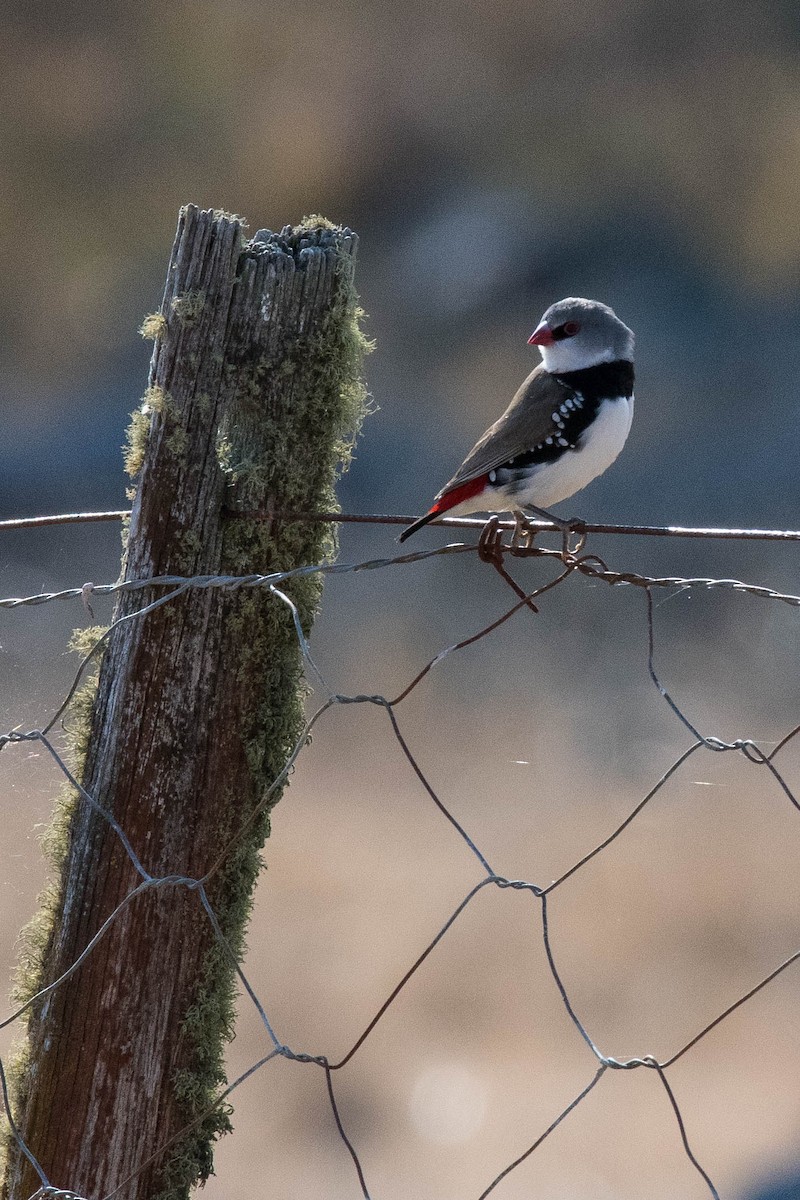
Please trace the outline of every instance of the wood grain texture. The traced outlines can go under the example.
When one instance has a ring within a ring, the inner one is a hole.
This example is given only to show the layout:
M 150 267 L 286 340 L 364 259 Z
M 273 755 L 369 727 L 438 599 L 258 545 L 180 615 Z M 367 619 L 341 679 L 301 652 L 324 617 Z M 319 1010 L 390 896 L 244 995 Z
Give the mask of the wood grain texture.
M 325 524 L 237 518 L 239 510 L 324 512 L 332 505 L 334 475 L 361 418 L 363 340 L 358 332 L 352 279 L 357 238 L 349 231 L 314 223 L 245 241 L 241 220 L 188 207 L 181 214 L 164 293 L 144 412 L 135 417 L 130 463 L 139 470 L 124 568 L 125 577 L 263 572 L 320 560 L 329 545 Z M 270 782 L 278 775 L 302 726 L 302 670 L 288 607 L 260 589 L 236 592 L 191 591 L 139 620 L 134 616 L 113 631 L 99 673 L 88 749 L 80 777 L 87 792 L 115 815 L 146 871 L 155 876 L 202 876 L 233 837 L 235 846 L 208 884 L 208 895 L 230 944 L 239 955 L 270 816 L 266 809 L 245 828 Z M 122 1200 L 183 1196 L 210 1172 L 213 1139 L 228 1128 L 227 1113 L 219 1109 L 142 1171 L 141 1164 L 208 1106 L 224 1077 L 221 1055 L 233 1021 L 233 977 L 195 892 L 181 885 L 147 890 L 124 908 L 81 969 L 32 1010 L 29 1034 L 31 1065 L 18 1086 L 16 1117 L 24 1138 L 54 1185 L 93 1197 L 105 1196 L 138 1171 L 116 1194 Z M 62 871 L 61 905 L 34 987 L 58 979 L 140 878 L 107 821 L 77 798 Z M 34 1193 L 40 1181 L 12 1142 L 3 1195 L 21 1199 Z M 304 579 L 290 590 L 308 632 L 319 599 L 319 580 Z M 121 594 L 114 618 L 135 614 L 161 592 Z

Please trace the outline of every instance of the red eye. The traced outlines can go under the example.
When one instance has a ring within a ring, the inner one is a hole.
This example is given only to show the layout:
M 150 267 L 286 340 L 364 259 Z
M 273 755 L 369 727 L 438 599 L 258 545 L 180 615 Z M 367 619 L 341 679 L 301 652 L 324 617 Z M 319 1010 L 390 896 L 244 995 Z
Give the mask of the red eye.
M 575 321 L 569 321 L 563 325 L 563 331 L 565 336 L 570 337 L 574 336 L 580 331 L 580 324 Z

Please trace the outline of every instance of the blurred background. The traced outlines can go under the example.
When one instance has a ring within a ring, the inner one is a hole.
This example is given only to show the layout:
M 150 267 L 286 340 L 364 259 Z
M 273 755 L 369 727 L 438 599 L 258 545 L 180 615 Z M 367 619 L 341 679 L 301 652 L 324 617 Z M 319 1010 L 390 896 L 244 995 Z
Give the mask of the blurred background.
M 570 293 L 607 301 L 637 333 L 637 416 L 624 454 L 609 472 L 560 511 L 595 521 L 799 528 L 797 393 L 800 357 L 800 13 L 795 3 L 494 0 L 272 4 L 254 0 L 32 3 L 3 12 L 0 61 L 5 117 L 0 143 L 1 517 L 126 506 L 120 448 L 128 416 L 145 387 L 149 350 L 136 333 L 142 317 L 158 306 L 179 206 L 188 201 L 244 214 L 254 232 L 320 212 L 361 234 L 357 282 L 377 348 L 366 364 L 375 407 L 340 495 L 344 511 L 420 513 L 538 359 L 525 340 L 548 304 Z M 397 713 L 420 765 L 499 873 L 548 883 L 614 828 L 691 740 L 648 680 L 644 596 L 577 579 L 433 673 Z M 800 945 L 800 821 L 774 781 L 738 756 L 697 754 L 624 835 L 552 898 L 553 948 L 576 1010 L 605 1054 L 669 1056 Z M 280 1037 L 295 1049 L 340 1057 L 481 873 L 421 790 L 379 712 L 352 707 L 328 714 L 276 812 L 249 941 L 248 973 Z M 545 964 L 538 913 L 529 896 L 483 891 L 337 1081 L 343 1118 L 376 1199 L 475 1197 L 588 1083 L 595 1063 L 569 1022 Z M 728 1200 L 800 1197 L 800 976 L 792 967 L 679 1061 L 669 1075 L 698 1158 Z M 754 738 L 768 751 L 800 718 L 798 610 L 738 595 L 677 591 L 658 597 L 655 650 L 664 681 L 704 734 Z M 474 561 L 442 558 L 415 567 L 336 578 L 327 587 L 312 646 L 334 690 L 397 693 L 431 655 L 503 612 L 512 598 L 495 574 Z M 553 1136 L 496 1190 L 501 1199 L 670 1200 L 707 1194 L 682 1150 L 673 1115 L 654 1074 L 611 1072 Z M 331 1118 L 320 1071 L 279 1060 L 259 1072 L 235 1094 L 234 1134 L 222 1141 L 206 1196 L 358 1197 L 359 1185 Z M 38 838 L 59 782 L 42 758 L 19 746 L 3 753 L 0 959 L 10 980 L 16 936 L 45 878 Z M 0 614 L 3 728 L 40 724 L 56 706 L 75 669 L 65 642 L 85 613 L 56 604 Z M 742 578 L 800 592 L 794 546 L 595 538 L 591 547 L 621 571 Z M 116 578 L 120 532 L 100 526 L 0 534 L 3 596 Z M 232 1078 L 264 1053 L 264 1032 L 245 1004 L 229 1060 Z M 393 553 L 393 530 L 343 528 L 342 559 Z M 790 784 L 800 791 L 800 747 L 776 760 Z M 547 576 L 540 563 L 516 569 L 530 588 Z M 447 535 L 429 529 L 416 541 L 435 546 Z

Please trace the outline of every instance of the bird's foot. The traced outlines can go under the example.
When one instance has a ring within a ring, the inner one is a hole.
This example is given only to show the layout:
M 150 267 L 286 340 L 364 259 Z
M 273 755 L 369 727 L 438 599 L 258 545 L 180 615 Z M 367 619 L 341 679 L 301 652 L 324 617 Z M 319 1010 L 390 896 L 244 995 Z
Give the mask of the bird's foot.
M 562 548 L 559 555 L 565 563 L 573 560 L 583 551 L 587 536 L 584 523 L 580 518 L 563 519 L 556 517 L 544 510 L 534 509 L 535 515 L 553 524 L 562 535 Z M 512 555 L 524 556 L 534 548 L 534 541 L 537 534 L 543 532 L 540 524 L 532 522 L 525 512 L 516 509 L 513 513 L 515 523 L 507 549 Z M 502 559 L 503 549 L 502 541 L 503 531 L 498 515 L 493 515 L 486 522 L 479 537 L 478 548 L 479 557 L 484 561 L 495 562 Z
M 528 550 L 532 547 L 537 528 L 530 521 L 522 511 L 514 510 L 513 515 L 515 524 L 512 533 L 508 549 L 513 553 Z
M 487 520 L 481 532 L 478 543 L 478 552 L 481 560 L 492 562 L 501 561 L 504 549 L 512 553 L 523 553 L 533 547 L 533 540 L 539 529 L 520 511 L 514 511 L 515 524 L 508 547 L 503 546 L 502 539 L 504 531 L 499 517 L 496 513 Z
M 579 555 L 585 546 L 587 535 L 583 520 L 576 517 L 565 519 L 561 518 L 550 512 L 532 505 L 527 505 L 526 512 L 550 523 L 560 532 L 562 539 L 561 557 L 566 561 L 573 559 Z M 532 546 L 535 534 L 542 531 L 538 525 L 534 526 L 526 519 L 524 514 L 514 512 L 518 524 L 520 516 L 527 529 L 529 539 L 526 548 Z M 575 534 L 575 541 L 570 540 Z
M 480 559 L 485 562 L 493 562 L 502 561 L 502 531 L 498 515 L 493 515 L 486 522 L 481 532 L 478 543 L 478 554 Z

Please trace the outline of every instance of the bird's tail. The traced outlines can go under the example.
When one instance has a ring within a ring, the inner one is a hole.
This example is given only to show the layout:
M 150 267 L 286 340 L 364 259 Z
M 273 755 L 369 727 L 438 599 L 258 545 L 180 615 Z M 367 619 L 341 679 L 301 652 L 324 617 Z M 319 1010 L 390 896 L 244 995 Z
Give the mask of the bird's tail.
M 477 478 L 468 480 L 440 495 L 426 514 L 407 527 L 398 538 L 401 543 L 412 534 L 435 518 L 480 494 L 485 488 L 488 476 L 484 475 Z
M 415 521 L 403 530 L 398 539 L 401 543 L 414 533 L 434 519 L 439 515 L 441 510 L 436 505 L 423 516 Z

